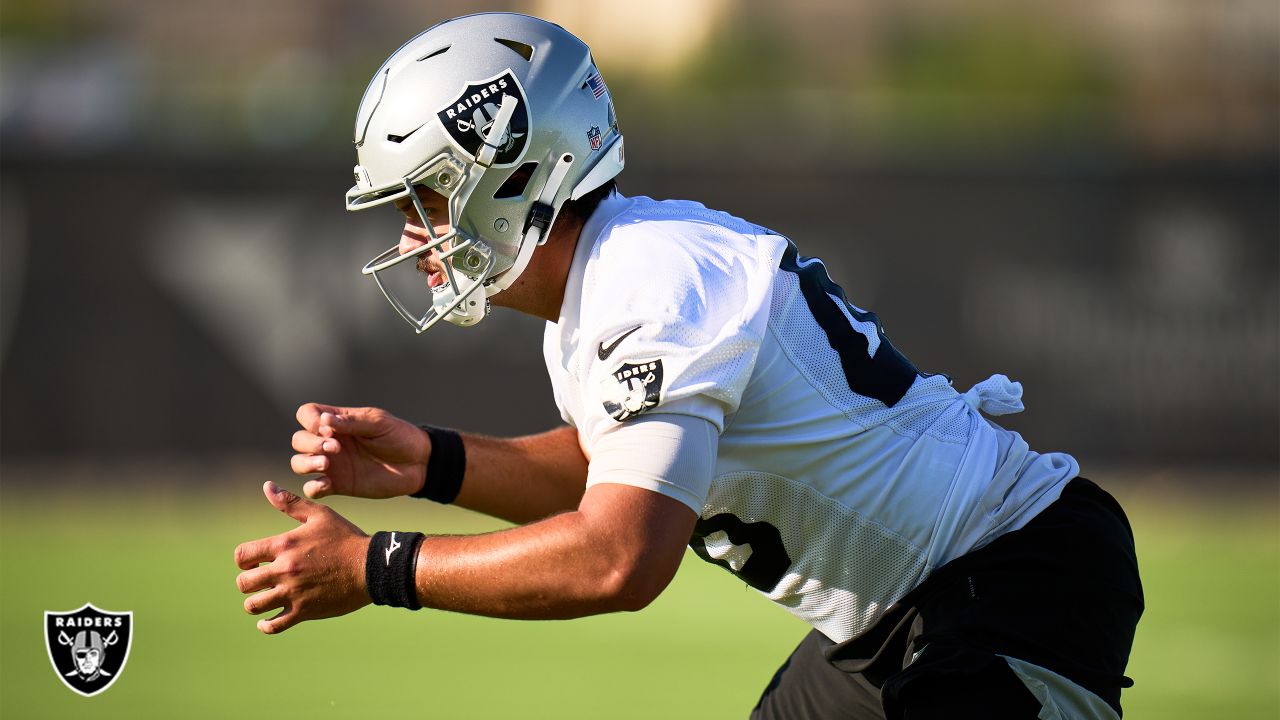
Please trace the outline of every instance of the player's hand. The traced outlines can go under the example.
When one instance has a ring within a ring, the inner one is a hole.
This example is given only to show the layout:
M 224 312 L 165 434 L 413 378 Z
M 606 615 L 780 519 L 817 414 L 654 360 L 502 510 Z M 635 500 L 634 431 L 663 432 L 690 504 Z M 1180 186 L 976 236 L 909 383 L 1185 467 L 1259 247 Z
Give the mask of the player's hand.
M 371 602 L 365 584 L 365 562 L 370 538 L 357 527 L 328 507 L 306 500 L 267 481 L 263 488 L 268 501 L 277 509 L 301 523 L 297 528 L 282 534 L 242 544 L 235 549 L 235 561 L 242 571 L 235 580 L 241 593 L 256 593 L 244 601 L 244 609 L 251 614 L 258 615 L 278 608 L 282 611 L 271 618 L 257 621 L 258 630 L 267 634 L 279 633 L 302 621 L 339 616 L 352 612 Z
M 309 498 L 318 498 L 336 494 L 370 498 L 391 498 L 416 492 L 423 486 L 427 461 L 431 450 L 429 438 L 423 430 L 378 408 L 348 408 L 309 403 L 298 408 L 297 419 L 303 429 L 293 434 L 292 446 L 296 453 L 291 460 L 291 469 L 298 475 L 322 474 L 304 483 L 303 490 Z

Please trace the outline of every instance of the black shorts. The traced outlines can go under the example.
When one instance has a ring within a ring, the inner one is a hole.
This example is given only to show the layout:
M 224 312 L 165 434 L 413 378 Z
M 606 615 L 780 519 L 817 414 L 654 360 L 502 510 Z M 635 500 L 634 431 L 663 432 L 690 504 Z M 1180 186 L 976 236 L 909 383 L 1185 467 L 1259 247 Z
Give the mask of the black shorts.
M 1043 706 L 1054 705 L 1062 717 L 1106 717 L 1120 714 L 1120 690 L 1133 684 L 1123 675 L 1144 603 L 1131 528 L 1116 499 L 1087 479 L 1071 480 L 1059 499 L 1023 527 L 939 568 L 863 635 L 837 645 L 813 630 L 774 676 L 750 717 L 760 720 L 975 718 L 1036 718 Z

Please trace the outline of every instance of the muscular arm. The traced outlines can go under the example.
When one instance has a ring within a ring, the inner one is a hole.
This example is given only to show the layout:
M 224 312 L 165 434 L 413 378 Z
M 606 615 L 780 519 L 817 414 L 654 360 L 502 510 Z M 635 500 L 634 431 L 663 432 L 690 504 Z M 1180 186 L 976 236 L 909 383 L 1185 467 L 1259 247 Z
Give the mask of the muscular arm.
M 705 498 L 716 459 L 716 430 L 708 421 L 684 416 L 652 416 L 637 420 L 597 440 L 589 488 L 582 491 L 586 462 L 570 429 L 514 440 L 472 439 L 463 496 L 470 507 L 531 522 L 484 536 L 429 536 L 419 547 L 414 585 L 421 606 L 506 618 L 555 619 L 642 608 L 660 594 L 675 574 L 698 517 L 693 509 Z M 242 572 L 236 579 L 242 593 L 258 593 L 245 600 L 245 610 L 256 615 L 280 607 L 282 613 L 258 624 L 263 633 L 277 633 L 303 621 L 348 613 L 370 602 L 364 578 L 370 537 L 327 507 L 296 496 L 269 483 L 263 490 L 271 504 L 301 524 L 287 533 L 242 544 L 234 554 Z M 380 484 L 364 488 L 368 497 L 401 495 L 425 465 L 426 452 L 420 447 L 388 463 L 382 451 Z M 393 444 L 400 448 L 426 445 L 425 436 L 400 422 L 378 424 L 399 433 Z M 365 454 L 387 445 L 388 432 L 366 434 Z M 307 481 L 324 495 L 335 485 L 333 468 L 323 479 Z M 312 451 L 300 450 L 294 461 L 295 472 L 318 459 Z M 576 508 L 556 512 L 580 495 Z M 374 466 L 366 457 L 364 464 L 346 461 L 353 468 Z
M 717 433 L 709 421 L 685 416 L 657 415 L 636 420 L 597 440 L 589 485 L 576 510 L 506 531 L 481 536 L 428 538 L 420 548 L 416 584 L 419 600 L 424 606 L 499 617 L 558 619 L 644 607 L 663 590 L 675 574 L 698 517 L 692 507 L 701 507 L 715 465 Z
M 514 438 L 494 438 L 476 434 L 463 433 L 466 462 L 464 480 L 454 504 L 518 524 L 522 524 L 577 509 L 583 499 L 588 463 L 579 445 L 575 428 L 565 426 L 539 434 Z
M 599 484 L 586 491 L 579 509 L 509 530 L 476 536 L 428 537 L 420 546 L 416 579 L 419 602 L 425 607 L 498 617 L 525 619 L 562 619 L 623 610 L 639 610 L 657 597 L 674 576 L 698 516 L 681 502 L 646 490 L 615 484 Z
M 395 498 L 421 490 L 433 447 L 428 435 L 422 429 L 379 408 L 333 406 L 309 403 L 300 407 L 296 416 L 302 428 L 294 434 L 291 467 L 298 475 L 322 474 L 305 482 L 303 491 L 313 499 L 335 494 L 371 498 Z M 493 438 L 475 434 L 463 434 L 466 462 L 462 486 L 455 504 L 519 524 L 575 509 L 581 500 L 587 474 L 587 463 L 572 427 L 563 427 L 543 433 L 517 438 Z

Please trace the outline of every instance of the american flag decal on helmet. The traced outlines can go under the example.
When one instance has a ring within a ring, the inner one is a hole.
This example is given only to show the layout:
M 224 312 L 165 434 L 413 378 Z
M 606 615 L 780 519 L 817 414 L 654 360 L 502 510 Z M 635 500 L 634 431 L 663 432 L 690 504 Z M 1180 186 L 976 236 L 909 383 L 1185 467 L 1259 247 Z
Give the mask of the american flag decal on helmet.
M 587 85 L 591 90 L 594 98 L 599 99 L 606 94 L 607 89 L 598 71 L 594 71 L 587 80 Z

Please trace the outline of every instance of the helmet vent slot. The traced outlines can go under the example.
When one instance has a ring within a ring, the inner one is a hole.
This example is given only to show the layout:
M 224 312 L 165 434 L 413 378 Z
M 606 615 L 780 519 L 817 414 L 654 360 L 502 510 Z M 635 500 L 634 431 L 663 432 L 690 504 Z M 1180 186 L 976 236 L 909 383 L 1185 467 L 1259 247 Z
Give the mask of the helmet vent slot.
M 500 38 L 495 38 L 495 41 L 511 49 L 523 57 L 526 61 L 530 61 L 534 51 L 533 47 L 527 44 L 518 41 Z
M 417 62 L 421 62 L 426 60 L 443 54 L 451 48 L 450 44 L 445 46 L 418 58 Z
M 523 196 L 534 173 L 538 166 L 538 162 L 526 162 L 513 172 L 503 183 L 494 194 L 494 199 L 508 199 Z

